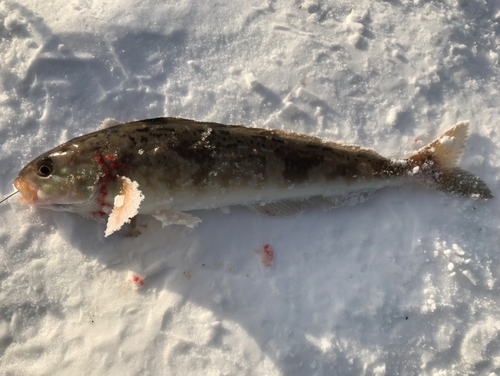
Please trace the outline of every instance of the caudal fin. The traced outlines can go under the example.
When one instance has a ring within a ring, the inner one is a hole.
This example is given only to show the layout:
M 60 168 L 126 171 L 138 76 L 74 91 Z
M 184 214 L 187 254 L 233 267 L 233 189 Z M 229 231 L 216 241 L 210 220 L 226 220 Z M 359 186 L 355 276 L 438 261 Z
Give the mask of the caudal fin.
M 462 122 L 457 124 L 432 143 L 422 148 L 414 155 L 407 160 L 413 171 L 418 166 L 419 175 L 424 177 L 425 180 L 437 189 L 449 193 L 472 198 L 488 199 L 493 198 L 493 194 L 489 187 L 480 179 L 476 176 L 456 166 L 457 165 L 463 152 L 468 135 L 469 122 Z

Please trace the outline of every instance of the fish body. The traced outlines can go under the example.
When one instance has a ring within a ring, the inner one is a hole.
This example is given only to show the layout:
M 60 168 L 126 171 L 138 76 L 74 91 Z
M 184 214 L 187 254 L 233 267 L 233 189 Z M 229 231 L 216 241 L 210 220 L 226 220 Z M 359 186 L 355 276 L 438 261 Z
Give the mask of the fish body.
M 71 140 L 39 156 L 22 170 L 14 185 L 23 195 L 21 202 L 51 209 L 72 211 L 97 219 L 109 216 L 107 233 L 111 233 L 137 213 L 154 215 L 165 223 L 197 224 L 197 219 L 184 212 L 235 205 L 246 205 L 262 213 L 270 215 L 289 215 L 310 208 L 329 208 L 357 200 L 382 187 L 414 182 L 464 196 L 487 199 L 493 196 L 486 184 L 473 175 L 456 167 L 467 137 L 468 123 L 459 123 L 434 142 L 407 159 L 397 160 L 386 158 L 369 149 L 326 141 L 318 138 L 290 132 L 233 126 L 175 118 L 157 118 L 115 125 Z

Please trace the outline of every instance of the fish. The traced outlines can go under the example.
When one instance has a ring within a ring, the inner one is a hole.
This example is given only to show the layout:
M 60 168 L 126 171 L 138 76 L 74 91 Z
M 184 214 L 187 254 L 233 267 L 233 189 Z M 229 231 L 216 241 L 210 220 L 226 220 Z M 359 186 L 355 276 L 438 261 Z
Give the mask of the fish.
M 90 218 L 107 222 L 105 236 L 111 235 L 138 214 L 148 214 L 161 221 L 163 226 L 177 224 L 194 227 L 201 221 L 189 211 L 244 205 L 261 214 L 279 217 L 292 215 L 311 209 L 328 210 L 338 206 L 361 203 L 381 188 L 406 184 L 434 189 L 455 195 L 475 199 L 489 199 L 493 197 L 492 191 L 480 178 L 458 167 L 468 135 L 469 122 L 459 122 L 441 136 L 406 159 L 385 158 L 373 150 L 282 130 L 273 130 L 190 120 L 180 118 L 164 117 L 123 123 L 110 119 L 105 120 L 102 129 L 73 139 L 42 154 L 25 166 L 15 180 L 14 186 L 22 194 L 19 203 L 48 209 L 74 212 Z

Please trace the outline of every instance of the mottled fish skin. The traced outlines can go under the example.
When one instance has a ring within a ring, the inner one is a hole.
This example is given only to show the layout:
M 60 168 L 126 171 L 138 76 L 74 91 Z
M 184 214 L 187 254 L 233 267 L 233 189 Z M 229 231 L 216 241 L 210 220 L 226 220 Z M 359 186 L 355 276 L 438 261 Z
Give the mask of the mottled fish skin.
M 266 202 L 319 195 L 334 195 L 340 192 L 380 188 L 392 184 L 400 184 L 404 181 L 414 179 L 418 169 L 432 180 L 439 161 L 430 150 L 405 160 L 394 160 L 383 157 L 371 150 L 322 140 L 318 138 L 279 130 L 268 130 L 173 118 L 156 118 L 117 125 L 76 138 L 41 155 L 21 171 L 19 180 L 39 191 L 39 205 L 56 209 L 76 211 L 95 218 L 109 214 L 112 208 L 114 197 L 120 193 L 119 177 L 124 176 L 137 183 L 145 198 L 140 206 L 139 213 L 154 214 L 166 209 L 184 211 L 240 204 L 246 205 L 258 202 Z M 36 165 L 48 157 L 55 165 L 50 177 L 36 177 Z M 491 191 L 486 187 L 480 198 L 492 197 Z M 58 195 L 66 197 L 58 202 Z M 62 191 L 73 191 L 72 196 Z M 50 188 L 51 183 L 59 188 Z M 454 186 L 447 191 L 453 192 Z

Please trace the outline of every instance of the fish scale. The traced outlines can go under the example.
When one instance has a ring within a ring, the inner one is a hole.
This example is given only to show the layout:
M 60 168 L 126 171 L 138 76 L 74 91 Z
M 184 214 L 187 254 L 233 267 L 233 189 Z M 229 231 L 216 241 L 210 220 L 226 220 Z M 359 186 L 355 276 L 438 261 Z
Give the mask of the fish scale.
M 234 126 L 175 118 L 157 118 L 120 124 L 113 121 L 105 123 L 115 125 L 71 140 L 39 156 L 21 171 L 14 185 L 23 195 L 21 202 L 51 209 L 72 211 L 97 219 L 102 219 L 109 215 L 118 228 L 136 214 L 150 214 L 166 223 L 196 224 L 199 220 L 184 212 L 234 205 L 246 205 L 266 215 L 288 215 L 311 208 L 329 209 L 336 206 L 362 200 L 371 192 L 389 185 L 418 184 L 462 196 L 487 199 L 493 197 L 491 190 L 477 177 L 456 167 L 467 137 L 468 122 L 459 123 L 438 139 L 404 161 L 386 158 L 371 150 L 352 145 L 346 145 L 291 132 Z

